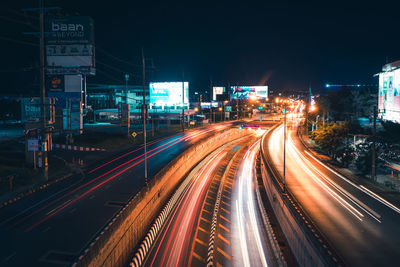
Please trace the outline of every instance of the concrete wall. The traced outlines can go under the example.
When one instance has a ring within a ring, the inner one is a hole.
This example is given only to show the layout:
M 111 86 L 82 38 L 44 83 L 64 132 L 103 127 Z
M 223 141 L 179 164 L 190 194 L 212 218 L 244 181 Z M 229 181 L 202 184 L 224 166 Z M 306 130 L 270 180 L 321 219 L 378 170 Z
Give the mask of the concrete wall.
M 262 141 L 261 143 L 261 169 L 262 177 L 265 189 L 272 207 L 290 247 L 300 266 L 333 266 L 344 265 L 334 251 L 312 223 L 290 192 L 282 193 L 283 186 L 281 182 L 281 178 L 279 173 L 275 168 L 270 159 L 268 151 L 264 151 Z
M 228 142 L 246 135 L 246 130 L 231 129 L 203 140 L 192 146 L 162 169 L 154 178 L 150 180 L 148 187 L 141 190 L 119 213 L 90 245 L 79 258 L 73 266 L 125 266 L 128 262 L 138 243 L 143 239 L 149 228 L 171 195 L 182 180 L 187 172 L 191 170 L 201 159 L 218 147 Z

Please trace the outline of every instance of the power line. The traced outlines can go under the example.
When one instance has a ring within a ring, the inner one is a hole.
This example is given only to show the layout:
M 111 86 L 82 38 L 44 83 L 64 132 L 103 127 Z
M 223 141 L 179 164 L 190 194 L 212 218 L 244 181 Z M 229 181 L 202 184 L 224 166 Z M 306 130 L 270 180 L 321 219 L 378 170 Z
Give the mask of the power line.
M 98 60 L 97 58 L 96 63 L 97 63 L 101 65 L 105 66 L 118 72 L 120 72 L 126 74 L 130 74 L 134 76 L 135 75 L 131 72 L 128 72 L 117 68 L 103 62 Z
M 38 47 L 36 46 L 39 46 L 39 44 L 23 41 L 16 40 L 11 38 L 0 36 L 0 39 L 12 42 L 26 45 L 34 46 Z
M 136 67 L 141 68 L 141 65 L 136 64 L 126 61 L 111 54 L 107 52 L 103 49 L 98 46 L 96 46 L 96 50 L 97 50 L 105 55 L 110 56 L 108 57 L 112 58 L 117 61 L 122 62 L 129 65 Z

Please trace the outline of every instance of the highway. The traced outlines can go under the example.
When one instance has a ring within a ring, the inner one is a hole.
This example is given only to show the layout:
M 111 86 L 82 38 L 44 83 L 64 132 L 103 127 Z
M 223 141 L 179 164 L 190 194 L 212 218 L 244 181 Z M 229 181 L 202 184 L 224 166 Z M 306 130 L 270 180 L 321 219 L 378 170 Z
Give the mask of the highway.
M 144 185 L 144 158 L 142 146 L 135 146 L 120 154 L 101 161 L 85 169 L 83 179 L 79 174 L 74 176 L 36 193 L 0 210 L 0 234 L 2 241 L 0 247 L 0 266 L 62 266 L 69 265 L 79 256 L 89 243 L 107 224 L 113 217 Z M 188 131 L 150 142 L 147 151 L 149 177 L 153 176 L 165 165 L 195 142 L 201 139 L 230 127 L 229 123 L 210 126 Z
M 256 200 L 255 189 L 255 158 L 259 149 L 259 141 L 255 142 L 257 135 L 261 136 L 264 131 L 248 130 L 251 135 L 247 139 L 238 141 L 223 148 L 206 158 L 189 176 L 191 180 L 183 192 L 181 197 L 162 230 L 159 234 L 145 261 L 145 266 L 205 266 L 212 258 L 214 266 L 267 266 L 270 262 L 270 248 Z M 210 251 L 210 240 L 214 241 L 213 249 Z M 216 226 L 214 231 L 211 226 L 214 221 Z
M 397 250 L 400 246 L 400 209 L 396 207 L 361 185 L 355 184 L 318 160 L 304 147 L 296 133 L 296 129 L 294 125 L 289 124 L 286 157 L 286 182 L 288 190 L 292 193 L 316 225 L 343 259 L 348 266 L 398 266 Z M 283 174 L 283 125 L 274 130 L 268 138 L 263 138 L 262 145 L 264 150 L 269 151 L 275 167 Z
M 232 202 L 233 205 L 232 214 L 233 221 L 232 226 L 232 233 L 234 261 L 234 266 L 264 266 L 273 265 L 269 261 L 272 257 L 269 243 L 261 215 L 257 203 L 255 191 L 255 159 L 259 149 L 259 140 L 248 149 L 242 159 L 236 178 L 236 182 L 233 193 Z

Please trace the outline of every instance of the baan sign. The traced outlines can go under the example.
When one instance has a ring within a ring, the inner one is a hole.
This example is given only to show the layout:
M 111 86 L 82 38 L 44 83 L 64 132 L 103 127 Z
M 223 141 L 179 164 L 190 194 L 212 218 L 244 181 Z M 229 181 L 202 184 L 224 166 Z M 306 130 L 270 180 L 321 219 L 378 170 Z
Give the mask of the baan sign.
M 89 17 L 85 16 L 68 16 L 66 17 L 51 17 L 46 20 L 46 44 L 93 44 L 94 42 L 93 20 Z

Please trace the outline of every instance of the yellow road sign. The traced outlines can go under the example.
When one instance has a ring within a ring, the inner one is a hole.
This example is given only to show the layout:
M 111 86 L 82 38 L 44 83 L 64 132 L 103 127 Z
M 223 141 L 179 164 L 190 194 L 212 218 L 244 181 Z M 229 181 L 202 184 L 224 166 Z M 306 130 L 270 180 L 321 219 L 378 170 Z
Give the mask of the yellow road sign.
M 134 132 L 130 135 L 134 138 L 138 135 L 136 134 L 138 133 Z

